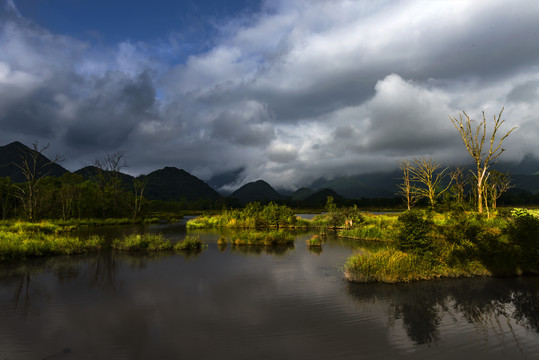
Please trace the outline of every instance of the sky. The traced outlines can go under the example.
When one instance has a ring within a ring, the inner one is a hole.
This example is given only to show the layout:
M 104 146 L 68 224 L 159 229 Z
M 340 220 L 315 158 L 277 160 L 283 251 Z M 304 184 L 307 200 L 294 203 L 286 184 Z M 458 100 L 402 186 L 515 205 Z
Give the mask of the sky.
M 123 170 L 132 175 L 146 174 L 169 165 L 181 168 L 204 180 L 231 172 L 238 176 L 221 190 L 233 190 L 246 183 L 262 178 L 277 188 L 293 190 L 319 179 L 394 170 L 401 160 L 427 156 L 447 165 L 468 163 L 470 159 L 449 117 L 458 117 L 464 110 L 472 119 L 481 119 L 483 111 L 490 124 L 503 108 L 501 132 L 518 127 L 504 142 L 503 160 L 520 161 L 527 153 L 539 158 L 539 1 L 491 0 L 487 1 L 249 0 L 228 1 L 208 0 L 140 0 L 0 0 L 0 146 L 16 141 L 51 145 L 45 155 L 63 154 L 62 166 L 73 172 L 111 153 L 124 152 L 128 167 Z

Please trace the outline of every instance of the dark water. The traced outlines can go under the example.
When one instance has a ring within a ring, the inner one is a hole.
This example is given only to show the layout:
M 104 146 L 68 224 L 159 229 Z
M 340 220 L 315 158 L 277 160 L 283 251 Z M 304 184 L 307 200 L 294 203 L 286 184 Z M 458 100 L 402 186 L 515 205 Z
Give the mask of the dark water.
M 293 248 L 266 250 L 259 248 L 219 248 L 216 243 L 220 232 L 198 232 L 199 236 L 209 244 L 209 248 L 197 256 L 166 254 L 99 253 L 86 256 L 60 257 L 22 262 L 0 266 L 0 359 L 345 359 L 539 359 L 539 277 L 448 280 L 396 285 L 370 284 L 347 284 L 338 268 L 357 246 L 357 242 L 328 238 L 321 253 L 310 252 L 304 243 L 310 234 L 299 234 Z M 181 226 L 156 225 L 148 228 L 124 227 L 99 229 L 111 236 L 136 231 L 162 232 L 170 237 L 185 237 L 185 228 Z

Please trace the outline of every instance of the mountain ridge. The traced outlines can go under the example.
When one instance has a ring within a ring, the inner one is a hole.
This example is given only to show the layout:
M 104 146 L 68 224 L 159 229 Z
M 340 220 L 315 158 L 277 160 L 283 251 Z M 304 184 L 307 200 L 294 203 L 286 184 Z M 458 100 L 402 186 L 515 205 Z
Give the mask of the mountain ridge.
M 227 198 L 234 199 L 243 204 L 252 201 L 302 201 L 326 189 L 332 189 L 338 196 L 349 199 L 374 198 L 395 198 L 402 174 L 399 169 L 394 171 L 373 173 L 350 176 L 338 176 L 330 179 L 320 178 L 314 181 L 308 186 L 299 189 L 292 193 L 284 194 L 274 188 L 264 180 L 260 180 L 245 184 L 230 194 Z M 186 171 L 175 167 L 167 166 L 149 173 L 141 175 L 137 178 L 146 181 L 145 196 L 151 200 L 171 200 L 176 201 L 183 199 L 190 201 L 201 199 L 210 199 L 215 200 L 223 197 L 211 185 Z M 510 175 L 515 188 L 525 190 L 535 194 L 539 193 L 539 160 L 532 155 L 528 154 L 518 163 L 501 162 L 492 167 L 500 172 L 506 169 L 523 172 Z M 27 180 L 15 163 L 34 150 L 16 141 L 0 147 L 0 177 L 9 177 L 15 182 L 23 182 Z M 86 179 L 91 179 L 99 170 L 93 166 L 87 166 L 72 172 L 81 175 Z M 133 176 L 120 172 L 118 175 L 125 188 L 129 190 L 133 188 Z M 58 177 L 70 172 L 56 163 L 47 175 Z M 38 158 L 38 164 L 45 164 L 51 161 L 41 153 Z M 241 168 L 234 171 L 230 178 L 237 177 L 245 169 Z M 214 186 L 223 184 L 223 179 L 219 178 L 213 182 Z

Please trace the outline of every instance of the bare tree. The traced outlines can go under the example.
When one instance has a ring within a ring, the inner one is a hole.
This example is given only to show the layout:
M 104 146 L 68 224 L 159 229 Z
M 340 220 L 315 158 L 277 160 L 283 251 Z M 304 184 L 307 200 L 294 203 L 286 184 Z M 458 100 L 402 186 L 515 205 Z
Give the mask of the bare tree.
M 496 137 L 499 129 L 506 120 L 500 120 L 504 109 L 502 108 L 498 116 L 494 115 L 494 126 L 489 140 L 489 144 L 485 149 L 485 141 L 487 138 L 487 121 L 483 110 L 483 119 L 474 130 L 472 126 L 472 120 L 464 111 L 460 114 L 458 119 L 455 117 L 449 117 L 455 127 L 459 132 L 468 152 L 472 157 L 476 166 L 476 170 L 474 174 L 475 182 L 475 189 L 477 196 L 478 213 L 483 213 L 483 199 L 484 183 L 488 174 L 488 169 L 505 150 L 502 146 L 502 143 L 516 127 L 511 129 L 497 141 Z
M 398 193 L 404 197 L 408 210 L 412 210 L 411 209 L 418 199 L 417 193 L 414 191 L 414 187 L 412 185 L 411 176 L 412 164 L 407 160 L 403 160 L 398 164 L 403 172 L 402 178 L 402 182 L 399 186 L 399 191 Z
M 145 189 L 146 183 L 145 179 L 135 178 L 133 178 L 134 193 L 133 214 L 133 220 L 134 220 L 139 216 L 141 211 L 144 198 L 143 199 L 143 194 Z
M 497 206 L 497 201 L 504 192 L 511 188 L 511 180 L 509 174 L 505 174 L 495 170 L 492 170 L 489 175 L 485 182 L 485 199 L 490 200 L 493 209 L 496 210 Z
M 120 178 L 121 169 L 127 166 L 123 152 L 115 152 L 117 153 L 107 154 L 101 159 L 96 159 L 94 165 L 96 169 L 96 173 L 94 179 L 98 186 L 101 197 L 101 208 L 103 219 L 105 216 L 107 194 L 110 195 L 112 202 L 112 207 L 117 209 L 118 201 L 118 197 L 122 186 Z
M 439 169 L 441 165 L 431 158 L 422 157 L 414 159 L 414 165 L 411 169 L 411 178 L 415 183 L 422 184 L 424 187 L 414 186 L 414 192 L 420 196 L 428 199 L 431 207 L 435 206 L 438 197 L 448 190 L 451 185 L 451 179 L 445 187 L 443 187 L 443 181 L 446 177 L 447 168 L 440 170 Z
M 57 155 L 51 160 L 44 163 L 40 163 L 40 160 L 45 157 L 41 153 L 51 146 L 48 144 L 40 148 L 37 141 L 33 143 L 33 149 L 29 151 L 22 150 L 20 156 L 20 163 L 14 163 L 14 165 L 20 169 L 27 182 L 21 185 L 17 185 L 18 191 L 18 197 L 23 205 L 27 216 L 30 221 L 35 220 L 38 211 L 39 197 L 39 186 L 43 178 L 49 175 L 53 165 L 63 159 L 61 155 Z
M 465 192 L 465 187 L 467 183 L 467 178 L 465 175 L 463 167 L 456 167 L 450 174 L 453 184 L 450 191 L 454 194 L 456 204 L 460 206 L 464 206 Z

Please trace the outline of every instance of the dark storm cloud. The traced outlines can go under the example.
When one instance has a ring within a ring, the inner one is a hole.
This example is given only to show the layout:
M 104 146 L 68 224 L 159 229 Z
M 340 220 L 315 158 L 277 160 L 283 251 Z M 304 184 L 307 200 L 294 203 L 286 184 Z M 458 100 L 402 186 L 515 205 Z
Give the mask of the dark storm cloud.
M 96 79 L 90 84 L 85 84 L 86 96 L 82 99 L 78 99 L 79 103 L 75 112 L 66 125 L 65 138 L 69 146 L 90 148 L 103 147 L 112 149 L 116 146 L 123 146 L 132 131 L 140 124 L 152 118 L 155 104 L 155 91 L 150 76 L 145 73 L 133 78 L 122 72 L 107 72 L 104 76 Z
M 507 96 L 507 101 L 515 103 L 531 103 L 536 102 L 539 98 L 539 80 L 531 80 L 516 86 L 511 90 Z
M 539 29 L 539 2 L 494 0 L 489 2 L 385 1 L 322 1 L 292 0 L 266 3 L 257 14 L 245 13 L 214 26 L 217 36 L 206 41 L 207 51 L 185 57 L 185 48 L 181 48 L 182 63 L 168 64 L 180 47 L 163 39 L 151 44 L 125 41 L 108 48 L 46 31 L 22 17 L 9 0 L 0 11 L 0 119 L 2 143 L 35 137 L 59 145 L 72 167 L 84 162 L 91 163 L 98 153 L 125 150 L 132 173 L 148 172 L 164 166 L 178 166 L 206 179 L 233 169 L 244 169 L 233 186 L 263 178 L 275 186 L 295 188 L 322 176 L 328 177 L 394 169 L 400 159 L 426 155 L 450 162 L 463 156 L 463 145 L 447 116 L 457 116 L 463 109 L 476 120 L 484 109 L 489 119 L 505 105 L 504 115 L 508 127 L 520 127 L 507 141 L 506 159 L 516 159 L 537 148 L 539 101 L 539 48 L 536 41 Z M 173 33 L 165 37 L 177 39 Z
M 213 121 L 211 127 L 212 138 L 216 141 L 230 142 L 238 145 L 264 147 L 270 143 L 275 137 L 274 129 L 263 107 L 256 103 L 247 103 L 238 106 L 234 111 L 225 111 L 217 116 Z

